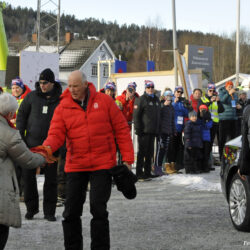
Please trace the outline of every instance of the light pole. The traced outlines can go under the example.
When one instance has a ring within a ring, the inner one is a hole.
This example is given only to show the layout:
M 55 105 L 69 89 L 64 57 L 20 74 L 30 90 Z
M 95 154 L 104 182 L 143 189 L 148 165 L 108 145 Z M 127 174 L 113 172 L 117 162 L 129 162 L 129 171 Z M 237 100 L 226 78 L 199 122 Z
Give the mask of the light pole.
M 237 0 L 237 22 L 236 39 L 236 86 L 240 85 L 239 84 L 239 79 L 240 63 L 240 43 L 239 39 L 240 35 L 240 0 Z
M 174 66 L 175 82 L 175 86 L 178 86 L 178 79 L 177 62 L 176 53 L 177 49 L 177 45 L 176 30 L 176 23 L 175 6 L 175 0 L 172 0 L 172 11 L 173 27 L 173 48 L 174 54 L 173 52 Z

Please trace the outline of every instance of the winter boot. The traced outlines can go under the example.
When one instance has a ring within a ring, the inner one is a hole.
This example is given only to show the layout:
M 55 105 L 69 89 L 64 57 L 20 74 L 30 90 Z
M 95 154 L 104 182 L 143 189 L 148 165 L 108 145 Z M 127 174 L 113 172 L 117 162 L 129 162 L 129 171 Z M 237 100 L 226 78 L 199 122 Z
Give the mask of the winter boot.
M 171 162 L 170 165 L 170 169 L 171 169 L 173 173 L 177 173 L 178 172 L 175 168 L 175 162 Z
M 170 163 L 165 163 L 165 173 L 168 174 L 173 174 L 174 172 L 171 168 L 171 167 Z
M 154 169 L 154 174 L 160 176 L 164 175 L 163 170 L 162 172 L 162 167 L 160 166 L 156 166 L 155 164 Z

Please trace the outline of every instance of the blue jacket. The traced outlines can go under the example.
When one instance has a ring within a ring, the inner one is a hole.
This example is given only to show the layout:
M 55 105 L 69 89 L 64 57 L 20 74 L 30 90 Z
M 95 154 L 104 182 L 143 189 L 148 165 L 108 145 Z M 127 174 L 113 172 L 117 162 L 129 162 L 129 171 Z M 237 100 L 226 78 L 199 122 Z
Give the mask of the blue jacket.
M 237 120 L 236 107 L 232 107 L 232 100 L 236 101 L 235 102 L 235 106 L 237 104 L 238 100 L 237 94 L 235 92 L 233 95 L 233 99 L 232 98 L 229 94 L 225 87 L 222 87 L 219 91 L 219 95 L 221 103 L 222 103 L 224 108 L 224 112 L 223 113 L 219 113 L 219 119 L 222 120 Z
M 184 128 L 184 118 L 187 118 L 188 116 L 188 109 L 184 106 L 183 99 L 183 98 L 177 102 L 175 102 L 173 101 L 172 105 L 173 105 L 175 112 L 175 124 L 177 132 L 182 132 Z
M 213 125 L 213 121 L 211 119 L 209 120 L 199 119 L 198 117 L 197 122 L 201 125 L 202 137 L 202 141 L 206 141 L 210 142 L 211 140 L 211 136 L 210 129 L 211 129 Z

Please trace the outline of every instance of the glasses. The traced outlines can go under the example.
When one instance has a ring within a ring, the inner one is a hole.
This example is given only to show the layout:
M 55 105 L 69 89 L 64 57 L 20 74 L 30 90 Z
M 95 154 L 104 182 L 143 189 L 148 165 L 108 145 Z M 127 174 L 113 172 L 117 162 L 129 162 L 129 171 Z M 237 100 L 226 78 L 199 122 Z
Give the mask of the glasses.
M 215 92 L 213 89 L 209 89 L 211 90 L 207 90 L 210 92 Z
M 149 88 L 153 89 L 155 88 L 153 86 L 150 86 L 146 88 L 151 89 Z
M 39 81 L 39 84 L 45 84 L 45 85 L 49 83 L 49 81 Z
M 184 93 L 181 91 L 177 91 L 177 93 L 182 93 L 180 94 Z

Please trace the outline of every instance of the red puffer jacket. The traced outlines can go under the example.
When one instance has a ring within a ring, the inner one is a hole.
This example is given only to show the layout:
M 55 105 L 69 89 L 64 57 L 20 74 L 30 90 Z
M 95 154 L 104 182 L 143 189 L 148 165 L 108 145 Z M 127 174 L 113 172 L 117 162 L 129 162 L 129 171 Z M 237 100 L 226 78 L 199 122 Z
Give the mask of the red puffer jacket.
M 50 126 L 47 139 L 44 141 L 43 145 L 50 146 L 53 152 L 62 147 L 66 138 L 67 155 L 66 157 L 65 172 L 94 171 L 104 169 L 109 169 L 116 165 L 116 150 L 115 137 L 122 155 L 122 159 L 130 164 L 134 163 L 134 153 L 129 128 L 122 114 L 113 100 L 108 96 L 101 93 L 97 93 L 93 84 L 89 82 L 89 89 L 90 93 L 86 112 L 73 100 L 68 89 L 67 88 L 61 96 L 61 100 L 54 113 Z
M 127 122 L 131 122 L 133 118 L 133 114 L 134 104 L 135 99 L 139 97 L 140 96 L 136 93 L 135 92 L 135 97 L 131 100 L 126 100 L 126 91 L 127 90 L 123 91 L 122 95 L 116 97 L 116 101 L 117 99 L 120 103 L 121 101 L 122 107 L 122 111 L 127 121 Z

